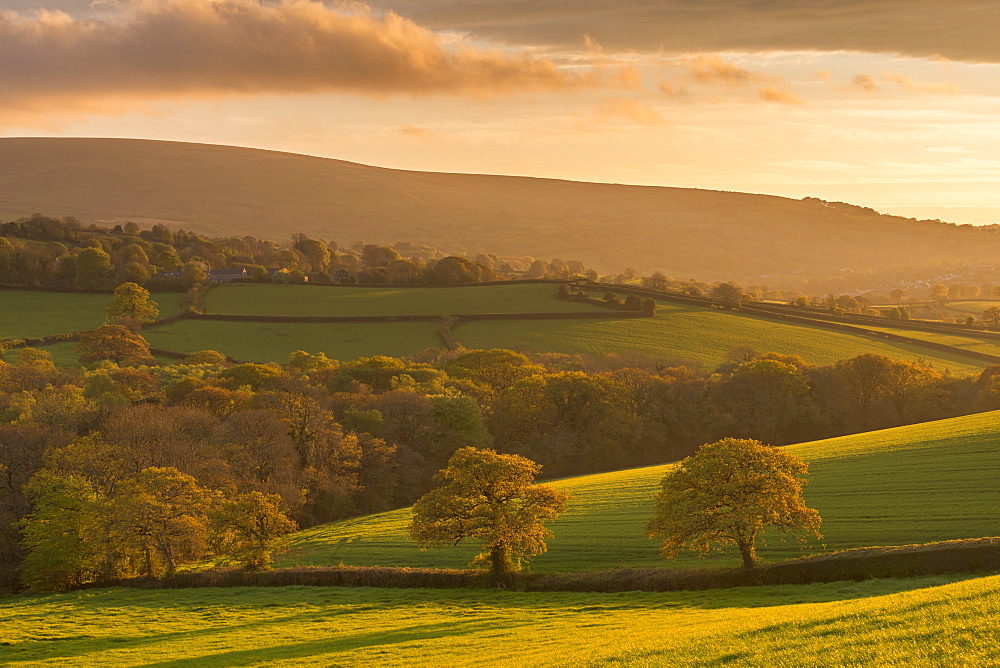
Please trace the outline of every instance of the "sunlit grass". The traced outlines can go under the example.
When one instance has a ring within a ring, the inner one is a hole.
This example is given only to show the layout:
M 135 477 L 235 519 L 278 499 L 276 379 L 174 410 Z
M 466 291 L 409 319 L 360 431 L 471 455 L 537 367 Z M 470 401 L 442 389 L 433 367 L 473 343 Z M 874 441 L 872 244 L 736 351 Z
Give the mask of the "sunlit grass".
M 443 348 L 443 343 L 436 332 L 437 324 L 432 322 L 370 323 L 338 324 L 268 323 L 195 320 L 183 320 L 164 326 L 146 330 L 144 334 L 152 347 L 177 352 L 191 352 L 208 349 L 220 351 L 238 360 L 260 362 L 274 361 L 284 363 L 292 351 L 303 350 L 312 353 L 323 352 L 331 358 L 345 361 L 372 355 L 408 356 L 428 348 Z
M 105 311 L 112 298 L 112 294 L 50 292 L 0 289 L 0 339 L 38 337 L 95 328 L 103 324 L 105 320 Z M 172 315 L 180 310 L 181 295 L 177 293 L 157 293 L 153 295 L 162 316 Z
M 880 327 L 873 327 L 866 324 L 864 328 L 886 332 L 966 349 L 989 354 L 1000 356 L 1000 340 L 995 339 L 979 338 L 973 333 L 967 334 L 963 332 L 951 333 L 931 332 L 898 328 Z
M 492 286 L 391 288 L 287 285 L 240 285 L 222 286 L 209 291 L 206 297 L 206 312 L 231 314 L 311 316 L 426 315 L 443 315 L 485 313 L 556 312 L 594 311 L 595 305 L 556 299 L 557 286 L 552 284 L 513 284 Z
M 328 666 L 709 666 L 989 665 L 1000 648 L 1000 577 L 969 579 L 932 577 L 901 580 L 780 586 L 694 592 L 597 594 L 575 593 L 524 593 L 489 590 L 394 590 L 305 587 L 174 590 L 90 590 L 61 595 L 22 597 L 0 602 L 0 661 L 6 665 L 131 666 L 242 666 L 305 665 Z
M 1000 499 L 1000 411 L 790 446 L 789 450 L 810 461 L 810 478 L 805 500 L 823 516 L 823 543 L 804 553 L 880 545 L 897 545 L 998 535 Z M 570 511 L 550 526 L 556 536 L 548 542 L 549 551 L 531 562 L 534 571 L 587 571 L 629 566 L 678 567 L 736 565 L 740 561 L 732 550 L 700 559 L 689 555 L 670 563 L 659 556 L 656 544 L 646 539 L 642 529 L 652 512 L 652 499 L 667 466 L 656 466 L 564 479 L 551 483 L 574 494 Z M 475 552 L 474 545 L 419 551 L 405 533 L 410 511 L 403 509 L 316 527 L 296 534 L 291 550 L 279 558 L 279 565 L 366 565 L 459 568 L 467 566 Z M 759 552 L 764 561 L 777 561 L 803 555 L 797 544 L 772 541 Z
M 878 340 L 866 336 L 834 331 L 807 325 L 787 323 L 753 315 L 693 306 L 659 303 L 656 318 L 590 321 L 508 321 L 463 323 L 454 330 L 454 335 L 466 348 L 487 348 L 504 347 L 541 352 L 547 351 L 591 355 L 628 350 L 638 350 L 656 358 L 672 360 L 693 360 L 712 370 L 723 361 L 727 352 L 740 345 L 749 345 L 759 351 L 799 355 L 811 364 L 828 364 L 864 353 L 882 354 L 896 359 L 922 360 L 940 370 L 949 369 L 957 373 L 978 373 L 987 363 L 918 346 Z

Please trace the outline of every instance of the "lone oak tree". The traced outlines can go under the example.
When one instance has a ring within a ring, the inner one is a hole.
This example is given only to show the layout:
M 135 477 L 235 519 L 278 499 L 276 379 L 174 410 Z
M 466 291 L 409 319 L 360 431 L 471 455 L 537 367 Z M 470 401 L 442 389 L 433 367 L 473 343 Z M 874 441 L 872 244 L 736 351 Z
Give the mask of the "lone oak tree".
M 410 534 L 422 548 L 446 544 L 456 544 L 466 538 L 480 539 L 482 550 L 472 563 L 486 562 L 495 581 L 502 584 L 512 572 L 517 571 L 525 558 L 542 553 L 546 550 L 545 539 L 553 534 L 542 525 L 564 512 L 569 495 L 565 492 L 533 483 L 541 468 L 539 464 L 518 455 L 500 454 L 493 450 L 464 447 L 455 452 L 444 469 L 437 476 L 439 486 L 421 497 L 413 507 L 413 518 L 409 528 Z
M 805 505 L 802 494 L 809 465 L 784 450 L 752 440 L 727 438 L 701 447 L 695 454 L 683 460 L 663 478 L 661 492 L 656 495 L 655 515 L 646 526 L 647 536 L 663 540 L 661 553 L 672 560 L 685 547 L 701 553 L 734 544 L 739 548 L 745 569 L 757 565 L 756 544 L 760 532 L 766 527 L 774 527 L 785 533 L 800 532 L 799 542 L 805 542 L 808 535 L 821 539 L 819 513 Z
M 108 323 L 115 323 L 121 321 L 141 323 L 148 323 L 154 321 L 159 315 L 158 307 L 152 299 L 149 291 L 135 283 L 125 282 L 116 287 L 112 301 L 106 311 L 106 318 Z

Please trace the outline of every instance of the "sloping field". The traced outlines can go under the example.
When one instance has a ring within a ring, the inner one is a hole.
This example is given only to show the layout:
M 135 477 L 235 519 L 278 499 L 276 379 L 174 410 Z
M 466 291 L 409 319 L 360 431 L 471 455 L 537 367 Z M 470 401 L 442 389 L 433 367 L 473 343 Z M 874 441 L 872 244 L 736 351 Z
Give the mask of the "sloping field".
M 49 292 L 0 289 L 0 339 L 35 337 L 71 332 L 93 328 L 104 324 L 106 309 L 112 298 L 111 294 Z M 177 293 L 158 293 L 153 295 L 163 316 L 170 315 L 180 310 L 181 295 Z
M 558 312 L 595 311 L 599 306 L 556 299 L 557 284 L 521 284 L 482 286 L 392 288 L 289 285 L 251 285 L 222 286 L 209 291 L 206 297 L 206 313 L 258 315 L 325 316 L 437 315 L 484 313 Z
M 630 320 L 576 321 L 508 321 L 463 323 L 453 331 L 455 336 L 466 348 L 510 348 L 535 352 L 547 351 L 591 355 L 635 349 L 657 358 L 696 361 L 711 369 L 722 363 L 727 352 L 739 345 L 750 345 L 759 351 L 799 355 L 812 364 L 826 364 L 865 353 L 876 353 L 898 359 L 923 360 L 941 371 L 949 369 L 957 373 L 978 373 L 987 363 L 914 345 L 883 341 L 864 336 L 804 325 L 780 322 L 757 316 L 695 306 L 659 303 L 656 317 Z
M 152 348 L 188 353 L 207 349 L 220 351 L 238 360 L 258 362 L 286 362 L 291 351 L 302 350 L 312 353 L 324 352 L 332 359 L 345 361 L 373 355 L 407 356 L 428 348 L 442 348 L 443 344 L 436 331 L 436 322 L 422 322 L 331 324 L 275 323 L 181 320 L 165 326 L 146 330 L 144 334 Z
M 1000 483 L 1000 412 L 993 412 L 789 446 L 789 450 L 810 462 L 810 479 L 805 500 L 823 516 L 824 544 L 806 553 L 879 545 L 895 545 L 999 535 Z M 551 483 L 574 494 L 570 511 L 551 525 L 556 537 L 549 541 L 549 551 L 532 560 L 533 571 L 584 571 L 636 566 L 738 565 L 735 549 L 700 559 L 689 555 L 669 562 L 659 557 L 657 546 L 643 536 L 643 527 L 652 512 L 652 499 L 667 466 L 656 466 L 570 478 Z M 291 549 L 279 559 L 279 565 L 353 565 L 418 566 L 463 568 L 477 551 L 473 545 L 419 551 L 404 531 L 411 515 L 408 508 L 316 527 L 297 534 Z M 759 552 L 764 561 L 781 560 L 803 555 L 795 543 L 773 541 Z
M 867 329 L 886 332 L 933 342 L 984 353 L 1000 356 L 1000 340 L 980 338 L 973 334 L 969 335 L 962 333 L 956 334 L 903 329 L 897 328 L 863 326 Z
M 971 300 L 959 301 L 958 300 L 945 302 L 944 306 L 946 310 L 955 312 L 954 315 L 974 315 L 977 319 L 981 317 L 984 311 L 992 307 L 1000 307 L 1000 301 L 996 300 Z
M 4 629 L 0 661 L 7 666 L 256 666 L 260 665 L 373 666 L 812 666 L 993 665 L 1000 646 L 1000 576 L 954 581 L 944 577 L 670 593 L 575 594 L 487 591 L 302 587 L 177 590 L 90 590 L 61 595 L 22 597 L 0 602 L 0 628 Z

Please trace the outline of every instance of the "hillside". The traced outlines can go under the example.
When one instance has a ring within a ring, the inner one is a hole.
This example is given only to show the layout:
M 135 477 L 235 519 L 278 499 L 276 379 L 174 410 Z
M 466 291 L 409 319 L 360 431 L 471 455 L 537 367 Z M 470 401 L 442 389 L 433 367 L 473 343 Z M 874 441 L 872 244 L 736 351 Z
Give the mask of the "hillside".
M 999 500 L 996 481 L 1000 476 L 1000 444 L 995 440 L 999 411 L 789 446 L 788 450 L 810 462 L 810 482 L 806 490 L 806 502 L 822 514 L 825 550 L 881 545 L 899 545 L 997 534 L 996 508 Z M 657 547 L 643 535 L 643 526 L 651 514 L 653 496 L 664 473 L 664 465 L 564 479 L 552 484 L 574 494 L 570 512 L 551 525 L 556 537 L 549 542 L 549 551 L 533 560 L 534 571 L 598 570 L 629 566 L 662 566 L 735 565 L 740 561 L 733 551 L 701 560 L 689 555 L 670 563 L 659 557 Z M 403 509 L 321 526 L 299 533 L 291 549 L 279 559 L 279 565 L 355 565 L 465 567 L 476 551 L 472 546 L 419 551 L 404 531 L 411 511 Z M 768 562 L 802 555 L 794 543 L 773 542 L 759 552 Z
M 5 630 L 0 655 L 4 665 L 125 666 L 536 666 L 811 666 L 992 665 L 1000 647 L 1000 576 L 961 580 L 932 578 L 749 588 L 697 592 L 596 594 L 532 593 L 497 591 L 303 587 L 164 590 L 89 590 L 59 595 L 19 597 L 0 602 L 0 626 Z
M 41 212 L 50 215 L 72 215 L 85 220 L 132 220 L 145 224 L 164 222 L 214 236 L 247 235 L 285 241 L 294 231 L 347 244 L 359 240 L 382 243 L 405 241 L 434 245 L 447 252 L 485 252 L 576 259 L 607 273 L 631 266 L 643 273 L 659 270 L 682 277 L 768 281 L 774 288 L 784 279 L 838 274 L 844 269 L 915 266 L 941 261 L 971 261 L 995 257 L 1000 249 L 1000 237 L 949 225 L 879 215 L 869 209 L 820 201 L 691 189 L 584 183 L 533 178 L 398 171 L 303 155 L 222 146 L 124 139 L 0 138 L 0 220 Z

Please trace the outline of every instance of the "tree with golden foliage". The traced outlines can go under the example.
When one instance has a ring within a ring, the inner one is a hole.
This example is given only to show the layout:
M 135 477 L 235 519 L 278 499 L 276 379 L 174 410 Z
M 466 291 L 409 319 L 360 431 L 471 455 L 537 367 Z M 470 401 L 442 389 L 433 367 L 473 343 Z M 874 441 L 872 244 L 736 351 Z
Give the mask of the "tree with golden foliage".
M 77 348 L 80 364 L 89 364 L 105 360 L 109 360 L 121 365 L 144 363 L 151 361 L 152 357 L 148 344 L 144 338 L 123 325 L 105 325 L 81 335 Z
M 152 322 L 159 316 L 159 310 L 156 302 L 152 299 L 149 291 L 135 283 L 125 282 L 115 288 L 113 300 L 106 310 L 106 320 L 108 324 L 121 323 L 136 323 L 140 324 Z
M 215 539 L 216 547 L 223 553 L 232 555 L 245 570 L 257 571 L 269 568 L 272 554 L 277 539 L 296 530 L 298 525 L 286 515 L 281 497 L 276 494 L 264 494 L 256 490 L 233 497 L 221 503 L 214 516 Z
M 486 562 L 495 581 L 501 584 L 507 580 L 510 574 L 519 570 L 525 558 L 546 552 L 545 540 L 553 534 L 543 524 L 563 513 L 570 495 L 548 486 L 533 484 L 541 466 L 519 455 L 497 453 L 493 450 L 464 447 L 455 452 L 444 469 L 437 476 L 438 486 L 419 499 L 414 506 L 409 532 L 421 548 L 447 544 L 456 544 L 466 538 L 479 539 L 482 548 L 473 563 Z
M 805 505 L 802 492 L 809 466 L 797 457 L 777 447 L 765 445 L 755 440 L 726 438 L 703 446 L 693 455 L 683 460 L 664 477 L 660 494 L 656 495 L 655 514 L 646 527 L 647 536 L 663 541 L 661 552 L 667 558 L 674 558 L 685 548 L 701 553 L 731 545 L 738 546 L 745 568 L 753 568 L 758 562 L 755 545 L 763 528 L 772 527 L 784 533 L 800 533 L 799 541 L 805 543 L 810 535 L 821 539 L 819 513 Z

